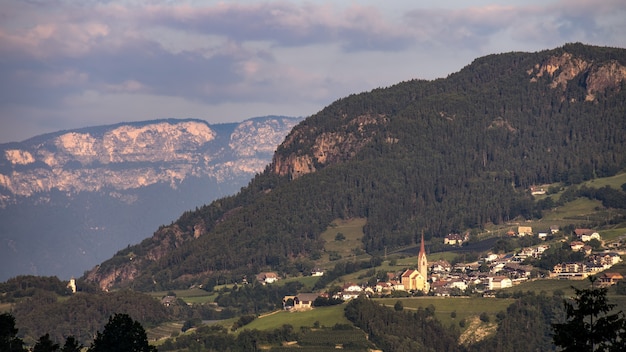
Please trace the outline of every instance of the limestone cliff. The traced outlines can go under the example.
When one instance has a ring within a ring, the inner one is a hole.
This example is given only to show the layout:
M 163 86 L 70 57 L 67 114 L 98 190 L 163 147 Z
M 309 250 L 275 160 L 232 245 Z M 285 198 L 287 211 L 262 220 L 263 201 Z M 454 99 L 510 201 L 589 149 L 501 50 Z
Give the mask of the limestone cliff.
M 111 256 L 115 251 L 148 237 L 162 224 L 173 220 L 185 211 L 210 202 L 219 197 L 235 193 L 268 164 L 275 149 L 285 136 L 301 119 L 272 116 L 252 119 L 239 123 L 210 125 L 206 121 L 191 119 L 182 120 L 174 119 L 129 123 L 58 132 L 32 138 L 23 142 L 0 145 L 0 264 L 4 268 L 0 280 L 19 274 L 78 276 L 85 270 Z
M 306 126 L 302 126 L 293 130 L 280 147 L 280 151 L 275 154 L 272 160 L 271 168 L 274 173 L 283 176 L 287 175 L 294 179 L 305 174 L 311 173 L 324 166 L 349 160 L 365 146 L 388 121 L 385 115 L 374 114 L 360 115 L 349 119 L 347 114 L 342 114 L 336 118 L 341 121 L 340 132 L 335 131 L 323 132 L 318 132 L 316 128 Z M 311 149 L 309 153 L 302 153 L 309 144 Z M 286 154 L 284 150 L 295 150 Z
M 286 118 L 274 118 L 266 120 L 249 120 L 237 125 L 231 134 L 220 138 L 228 138 L 228 143 L 223 145 L 215 143 L 218 138 L 217 133 L 208 123 L 198 120 L 166 120 L 149 122 L 141 124 L 125 124 L 108 128 L 101 132 L 93 132 L 88 129 L 58 133 L 41 142 L 33 140 L 0 148 L 0 182 L 0 207 L 15 201 L 16 197 L 29 197 L 54 190 L 72 193 L 107 190 L 112 196 L 119 191 L 144 187 L 163 182 L 174 189 L 188 177 L 212 177 L 220 182 L 242 175 L 252 176 L 263 169 L 272 153 L 287 131 L 298 121 Z
M 537 64 L 527 72 L 531 77 L 530 82 L 536 82 L 546 75 L 551 81 L 549 86 L 554 89 L 558 88 L 565 91 L 570 83 L 577 84 L 579 79 L 583 77 L 586 90 L 585 101 L 596 101 L 596 94 L 603 94 L 612 90 L 619 90 L 622 84 L 626 79 L 626 67 L 614 60 L 601 63 L 597 63 L 576 57 L 570 53 L 566 52 L 559 56 L 553 56 L 544 62 Z M 576 100 L 575 97 L 569 97 L 563 96 L 563 100 L 567 98 Z

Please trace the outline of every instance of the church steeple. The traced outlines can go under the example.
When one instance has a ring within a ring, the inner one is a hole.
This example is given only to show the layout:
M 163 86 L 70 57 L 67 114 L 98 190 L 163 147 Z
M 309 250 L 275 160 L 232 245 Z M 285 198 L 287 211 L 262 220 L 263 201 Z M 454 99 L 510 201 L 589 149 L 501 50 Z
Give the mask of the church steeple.
M 427 280 L 428 276 L 427 275 L 427 270 L 428 266 L 425 248 L 423 230 L 422 232 L 420 250 L 418 256 L 418 269 L 419 273 L 423 276 L 424 280 Z

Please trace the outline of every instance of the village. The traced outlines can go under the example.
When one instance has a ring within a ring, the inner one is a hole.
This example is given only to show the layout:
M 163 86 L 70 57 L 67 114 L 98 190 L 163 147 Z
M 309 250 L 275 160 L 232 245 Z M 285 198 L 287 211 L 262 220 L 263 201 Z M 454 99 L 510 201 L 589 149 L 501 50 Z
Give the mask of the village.
M 496 297 L 502 289 L 510 288 L 529 280 L 542 279 L 565 280 L 582 280 L 592 275 L 597 277 L 598 285 L 605 286 L 613 285 L 624 278 L 620 273 L 609 271 L 612 266 L 622 261 L 620 253 L 626 242 L 624 238 L 606 245 L 609 249 L 594 249 L 590 244 L 592 240 L 602 242 L 599 232 L 589 229 L 574 229 L 572 241 L 563 240 L 542 243 L 510 253 L 489 253 L 483 256 L 479 260 L 467 263 L 460 262 L 454 264 L 442 259 L 428 263 L 423 238 L 415 267 L 386 273 L 386 280 L 380 280 L 374 285 L 363 283 L 348 282 L 343 284 L 340 291 L 332 293 L 334 299 L 345 301 L 364 295 L 371 297 L 403 297 L 428 295 L 441 297 L 479 295 L 486 297 Z M 541 258 L 551 246 L 559 245 L 565 247 L 565 243 L 573 253 L 579 253 L 582 260 L 573 262 L 559 262 L 547 272 L 527 263 Z M 286 296 L 283 300 L 283 307 L 287 310 L 299 310 L 312 308 L 316 299 L 320 297 L 329 298 L 327 293 L 302 293 L 298 295 Z M 516 231 L 510 231 L 505 236 L 514 237 L 537 236 L 538 240 L 545 241 L 560 231 L 558 226 L 552 226 L 549 233 L 543 232 L 534 233 L 531 227 L 519 226 Z M 461 246 L 469 240 L 469 235 L 449 234 L 444 238 L 444 244 L 450 246 Z M 256 279 L 262 284 L 270 284 L 280 280 L 280 276 L 272 272 L 259 274 Z M 325 271 L 317 268 L 311 272 L 311 276 L 323 276 Z

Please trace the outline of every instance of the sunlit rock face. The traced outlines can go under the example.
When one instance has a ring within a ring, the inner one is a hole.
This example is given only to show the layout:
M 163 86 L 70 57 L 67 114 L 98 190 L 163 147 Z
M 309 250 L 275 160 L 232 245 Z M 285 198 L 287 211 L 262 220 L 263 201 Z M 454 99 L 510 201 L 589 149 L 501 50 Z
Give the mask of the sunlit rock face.
M 0 280 L 19 274 L 78 276 L 85 270 L 122 248 L 148 237 L 161 225 L 175 220 L 182 212 L 207 203 L 219 197 L 235 193 L 268 164 L 276 148 L 288 133 L 301 119 L 272 116 L 252 119 L 239 123 L 210 125 L 206 121 L 190 119 L 185 120 L 169 119 L 86 128 L 38 136 L 22 142 L 0 145 L 0 265 L 7 269 L 0 273 Z

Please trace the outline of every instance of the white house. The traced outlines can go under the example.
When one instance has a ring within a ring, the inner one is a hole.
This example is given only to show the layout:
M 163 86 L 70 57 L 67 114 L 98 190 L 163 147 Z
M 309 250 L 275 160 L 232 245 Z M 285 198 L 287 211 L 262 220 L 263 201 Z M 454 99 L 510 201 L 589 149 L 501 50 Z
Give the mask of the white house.
M 601 237 L 599 233 L 598 232 L 594 232 L 590 234 L 582 234 L 580 237 L 581 241 L 583 242 L 587 242 L 593 239 L 597 239 L 599 242 L 601 239 Z
M 273 272 L 264 272 L 257 275 L 257 279 L 260 283 L 264 284 L 268 284 L 273 283 L 279 280 L 279 275 Z
M 512 281 L 510 278 L 503 276 L 498 276 L 494 277 L 490 277 L 491 279 L 489 283 L 489 288 L 490 290 L 507 288 L 512 286 Z

